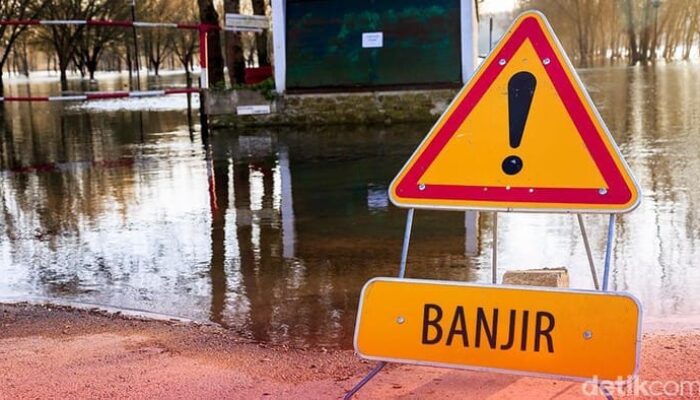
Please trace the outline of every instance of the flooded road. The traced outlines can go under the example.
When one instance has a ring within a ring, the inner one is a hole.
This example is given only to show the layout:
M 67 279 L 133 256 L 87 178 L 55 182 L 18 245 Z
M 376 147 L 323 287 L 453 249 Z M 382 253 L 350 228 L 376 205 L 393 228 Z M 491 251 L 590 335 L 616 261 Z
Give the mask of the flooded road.
M 216 322 L 257 340 L 300 346 L 350 347 L 359 290 L 368 278 L 397 274 L 406 211 L 391 206 L 385 193 L 388 184 L 431 125 L 262 129 L 251 131 L 218 131 L 205 142 L 184 109 L 185 97 L 178 96 L 164 100 L 149 99 L 140 104 L 107 101 L 87 105 L 6 103 L 4 123 L 0 129 L 0 299 L 44 298 L 141 310 Z M 646 317 L 700 316 L 700 189 L 695 180 L 700 169 L 700 67 L 691 63 L 647 68 L 614 68 L 583 70 L 581 76 L 643 189 L 642 206 L 618 219 L 610 287 L 632 293 L 642 300 Z M 592 288 L 587 259 L 574 215 L 500 214 L 499 219 L 499 269 L 568 266 L 573 288 Z M 466 255 L 464 213 L 417 211 L 408 265 L 408 277 L 490 282 L 491 250 L 491 214 L 482 213 L 477 255 Z M 585 217 L 597 265 L 602 268 L 607 218 L 598 214 Z M 53 90 L 50 84 L 31 85 L 34 94 Z M 118 88 L 123 84 L 116 79 L 102 90 Z M 27 86 L 15 85 L 9 91 L 27 91 Z

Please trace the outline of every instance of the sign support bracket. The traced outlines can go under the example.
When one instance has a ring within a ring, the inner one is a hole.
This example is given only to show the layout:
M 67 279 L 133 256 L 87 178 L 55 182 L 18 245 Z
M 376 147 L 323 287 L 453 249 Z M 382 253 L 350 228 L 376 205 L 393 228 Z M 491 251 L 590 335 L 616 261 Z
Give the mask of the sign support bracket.
M 407 213 L 406 223 L 401 256 L 400 267 L 398 277 L 401 278 L 405 278 L 407 258 L 409 247 L 415 208 L 410 208 Z
M 607 236 L 606 252 L 605 254 L 603 278 L 602 288 L 599 289 L 594 267 L 592 263 L 592 259 L 589 246 L 587 245 L 587 251 L 589 255 L 589 260 L 593 272 L 594 282 L 597 290 L 608 291 L 611 262 L 612 249 L 614 236 L 616 219 L 615 214 L 609 214 L 609 222 Z M 607 400 L 614 400 L 614 398 L 607 388 L 601 384 L 597 385 L 606 399 Z M 584 240 L 587 244 L 587 241 L 583 225 L 582 217 L 579 213 L 578 216 L 582 232 L 584 232 Z
M 407 214 L 406 223 L 401 256 L 398 278 L 402 279 L 405 278 L 408 252 L 410 244 L 410 239 L 412 230 L 413 220 L 415 209 L 413 208 L 409 208 Z M 350 390 L 344 395 L 344 400 L 349 400 L 363 387 L 370 381 L 386 366 L 387 362 L 380 361 L 371 371 Z
M 603 276 L 602 291 L 608 291 L 610 270 L 611 264 L 612 249 L 614 236 L 615 232 L 615 223 L 616 221 L 615 214 L 610 214 L 609 220 L 607 241 Z
M 577 217 L 578 222 L 582 236 L 584 245 L 586 252 L 593 281 L 595 290 L 599 290 L 600 288 L 597 272 L 591 250 L 582 215 L 579 213 Z
M 344 400 L 349 400 L 365 385 L 371 380 L 385 367 L 387 363 L 383 361 L 377 363 L 377 365 L 361 380 L 349 391 L 348 391 L 344 397 Z

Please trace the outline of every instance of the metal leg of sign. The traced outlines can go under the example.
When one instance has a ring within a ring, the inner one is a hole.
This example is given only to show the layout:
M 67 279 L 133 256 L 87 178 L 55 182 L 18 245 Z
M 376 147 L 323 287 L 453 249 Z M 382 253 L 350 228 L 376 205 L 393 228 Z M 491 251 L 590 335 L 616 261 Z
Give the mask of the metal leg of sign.
M 607 400 L 614 400 L 614 398 L 607 388 L 605 386 L 599 385 L 599 387 L 601 391 L 606 399 Z
M 607 243 L 606 248 L 604 269 L 603 276 L 602 291 L 608 291 L 610 270 L 611 264 L 612 248 L 615 230 L 615 214 L 610 214 L 609 221 Z
M 590 269 L 595 289 L 599 291 L 599 283 L 598 279 L 597 272 L 591 250 L 582 215 L 581 214 L 577 214 L 578 223 L 581 231 L 584 245 L 586 251 Z
M 495 284 L 497 283 L 497 240 L 498 236 L 497 232 L 498 222 L 498 213 L 494 211 L 493 218 L 493 226 L 492 231 L 493 235 L 492 244 L 492 283 Z
M 404 278 L 406 273 L 407 258 L 409 247 L 415 209 L 412 208 L 408 210 L 402 249 L 400 265 L 398 276 L 398 278 Z M 372 370 L 349 391 L 344 395 L 344 400 L 349 400 L 364 386 L 371 380 L 385 367 L 387 363 L 382 361 L 378 363 Z
M 370 373 L 366 376 L 359 382 L 349 391 L 348 391 L 344 397 L 344 400 L 348 400 L 352 398 L 360 389 L 372 379 L 386 366 L 386 362 L 379 362 Z
M 402 249 L 400 265 L 398 277 L 403 278 L 405 277 L 407 258 L 412 228 L 413 222 L 414 213 L 415 209 L 412 208 L 408 210 L 405 230 Z
M 609 219 L 609 224 L 608 229 L 604 268 L 603 276 L 602 291 L 607 291 L 609 284 L 609 278 L 611 263 L 612 248 L 614 236 L 615 228 L 615 214 L 610 214 Z M 598 385 L 601 391 L 607 400 L 613 400 L 614 398 L 607 388 L 601 385 Z

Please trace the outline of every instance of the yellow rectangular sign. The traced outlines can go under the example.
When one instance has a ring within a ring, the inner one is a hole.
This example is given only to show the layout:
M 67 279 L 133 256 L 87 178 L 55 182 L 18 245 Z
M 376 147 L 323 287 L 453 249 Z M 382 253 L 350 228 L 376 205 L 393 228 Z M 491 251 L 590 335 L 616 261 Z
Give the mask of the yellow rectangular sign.
M 630 379 L 637 373 L 640 336 L 641 307 L 635 297 L 622 293 L 565 290 L 504 286 L 486 286 L 452 282 L 387 278 L 375 278 L 367 283 L 362 291 L 354 339 L 356 352 L 365 359 L 469 369 L 486 370 L 579 380 L 588 380 L 595 376 L 603 380 Z

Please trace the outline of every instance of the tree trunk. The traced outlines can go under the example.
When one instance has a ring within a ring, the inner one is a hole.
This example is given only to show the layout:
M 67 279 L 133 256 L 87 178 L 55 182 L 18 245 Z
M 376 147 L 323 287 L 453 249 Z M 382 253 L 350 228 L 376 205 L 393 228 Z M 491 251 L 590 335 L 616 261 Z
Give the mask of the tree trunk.
M 225 49 L 226 51 L 226 62 L 230 84 L 233 85 L 245 83 L 237 79 L 237 73 L 236 75 L 237 66 L 236 59 L 237 52 L 242 52 L 242 47 L 240 33 L 236 32 L 228 31 L 225 33 L 226 37 Z M 224 8 L 226 13 L 233 13 L 237 14 L 240 13 L 240 0 L 224 0 Z
M 4 71 L 3 73 L 4 65 L 5 61 L 0 60 L 0 97 L 3 97 L 4 93 L 3 77 Z M 0 110 L 4 109 L 3 108 L 2 104 L 0 104 Z
M 89 79 L 93 81 L 95 80 L 95 74 L 97 67 L 97 62 L 93 60 L 90 60 L 86 62 L 86 67 L 88 71 L 89 75 Z
M 615 3 L 611 3 L 611 16 L 610 21 L 611 23 L 609 27 L 610 35 L 610 42 L 609 46 L 610 50 L 610 59 L 612 60 L 616 58 L 618 50 L 618 46 L 617 41 L 618 36 L 615 29 L 617 20 L 616 17 L 616 11 L 617 7 Z
M 60 83 L 61 91 L 65 91 L 68 90 L 67 77 L 67 72 L 69 61 L 66 56 L 57 51 L 58 57 L 58 67 L 60 75 Z
M 224 70 L 223 72 L 224 62 L 221 50 L 221 40 L 219 30 L 212 30 L 208 32 L 207 49 L 208 58 L 207 62 L 208 66 L 208 75 L 210 86 L 221 86 L 225 85 Z M 219 26 L 219 16 L 215 8 L 212 0 L 198 0 L 201 23 Z
M 60 71 L 60 83 L 61 91 L 66 91 L 68 88 L 67 80 L 66 67 L 59 67 Z
M 653 26 L 653 31 L 651 47 L 650 59 L 654 62 L 657 58 L 658 38 L 659 35 L 658 22 L 658 6 L 654 7 Z
M 270 61 L 268 51 L 267 41 L 268 31 L 263 29 L 263 32 L 256 34 L 256 46 L 258 58 L 258 62 L 259 66 L 270 66 Z M 252 0 L 252 4 L 253 10 L 254 15 L 258 15 L 265 16 L 265 0 Z
M 636 35 L 634 23 L 634 18 L 633 5 L 631 0 L 625 0 L 626 28 L 628 37 L 629 55 L 629 65 L 635 65 L 639 59 L 638 52 Z
M 182 63 L 184 67 L 185 71 L 186 81 L 187 88 L 191 88 L 192 86 L 192 80 L 191 73 L 188 67 L 188 62 L 186 61 Z
M 131 52 L 130 47 L 127 46 L 125 50 L 126 56 L 126 67 L 128 72 L 129 86 L 129 90 L 133 90 L 133 74 L 132 65 Z
M 649 57 L 651 37 L 650 15 L 651 15 L 651 0 L 646 0 L 644 3 L 642 17 L 640 40 L 639 60 L 642 64 L 646 64 Z
M 22 41 L 21 44 L 20 56 L 20 60 L 22 71 L 23 74 L 28 78 L 30 73 L 29 69 L 30 69 L 28 57 L 28 46 L 26 41 Z
M 683 60 L 688 60 L 690 57 L 690 53 L 693 46 L 697 30 L 697 17 L 693 16 L 689 25 L 687 29 L 688 29 L 687 33 L 685 37 L 685 49 L 683 57 Z

